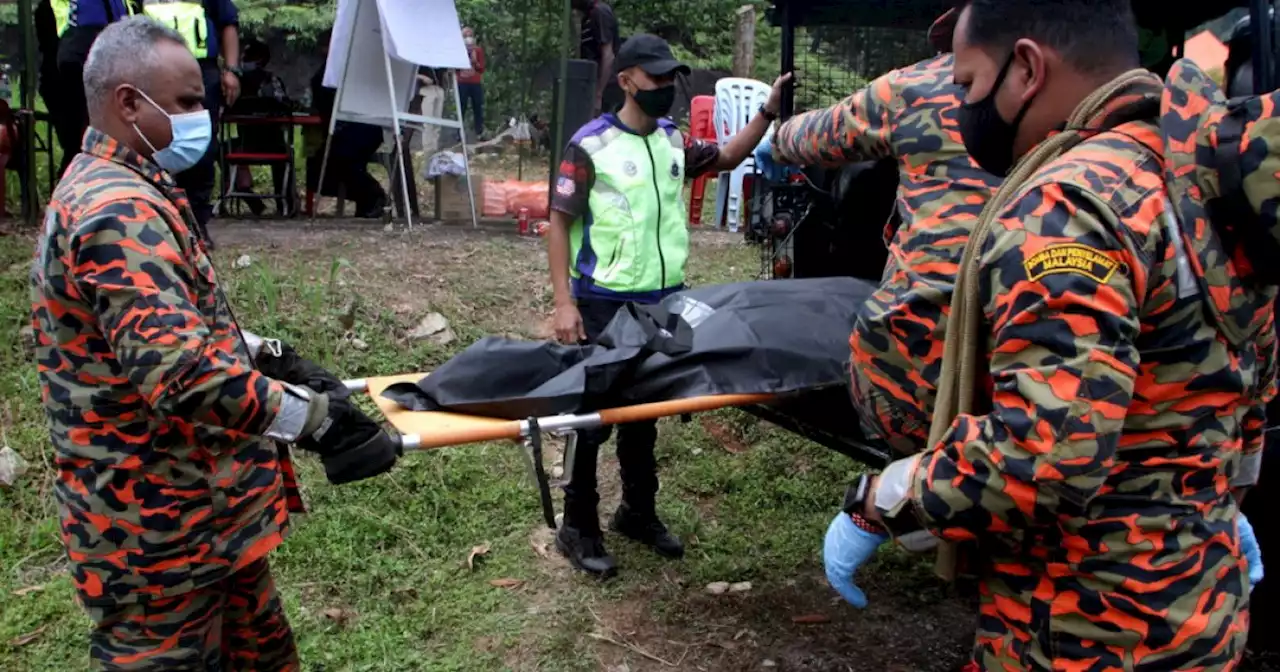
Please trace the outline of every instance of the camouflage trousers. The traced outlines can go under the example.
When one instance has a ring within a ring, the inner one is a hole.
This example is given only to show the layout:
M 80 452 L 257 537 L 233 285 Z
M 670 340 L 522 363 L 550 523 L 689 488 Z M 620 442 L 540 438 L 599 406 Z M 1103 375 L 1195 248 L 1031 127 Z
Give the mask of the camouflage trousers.
M 290 672 L 300 669 L 295 642 L 265 557 L 218 583 L 183 595 L 108 608 L 89 608 L 89 614 L 94 623 L 90 646 L 93 669 L 126 672 L 148 670 L 218 672 Z

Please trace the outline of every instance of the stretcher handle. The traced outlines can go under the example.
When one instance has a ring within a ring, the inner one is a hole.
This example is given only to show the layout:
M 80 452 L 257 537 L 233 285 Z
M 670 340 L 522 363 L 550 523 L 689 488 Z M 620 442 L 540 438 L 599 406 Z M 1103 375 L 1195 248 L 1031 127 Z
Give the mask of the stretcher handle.
M 405 452 L 454 444 L 448 444 L 424 446 L 420 435 L 413 434 L 407 435 L 397 433 L 390 435 L 400 443 L 401 453 Z M 341 382 L 348 391 L 354 393 L 368 392 L 369 387 L 367 379 L 352 379 Z
M 482 442 L 508 440 L 517 441 L 527 436 L 527 421 L 510 420 L 491 423 L 481 428 L 472 427 L 467 429 L 436 431 L 427 436 L 416 434 L 398 435 L 403 451 L 426 450 Z M 354 379 L 342 381 L 348 392 L 357 393 L 367 392 L 369 388 L 368 379 Z

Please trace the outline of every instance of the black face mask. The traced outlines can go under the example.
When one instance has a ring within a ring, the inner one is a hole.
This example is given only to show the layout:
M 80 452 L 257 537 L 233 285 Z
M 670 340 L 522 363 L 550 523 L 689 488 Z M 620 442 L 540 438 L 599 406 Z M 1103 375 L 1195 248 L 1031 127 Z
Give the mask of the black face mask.
M 1026 101 L 1012 122 L 1006 122 L 1000 115 L 996 106 L 995 99 L 1014 61 L 1011 53 L 987 96 L 981 100 L 961 105 L 958 118 L 961 136 L 967 151 L 981 168 L 994 175 L 1001 177 L 1007 176 L 1015 162 L 1013 154 L 1017 130 L 1034 97 Z
M 647 116 L 654 119 L 662 118 L 668 115 L 675 102 L 676 90 L 674 83 L 651 90 L 639 89 L 632 95 L 641 111 Z

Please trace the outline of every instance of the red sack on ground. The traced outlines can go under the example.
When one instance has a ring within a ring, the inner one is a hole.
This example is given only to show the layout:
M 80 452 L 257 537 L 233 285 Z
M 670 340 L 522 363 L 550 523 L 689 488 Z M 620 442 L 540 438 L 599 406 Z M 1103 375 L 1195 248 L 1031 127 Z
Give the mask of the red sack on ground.
M 522 182 L 510 181 L 505 183 L 508 213 L 513 214 L 519 213 L 521 208 L 527 208 L 530 218 L 549 218 L 549 188 L 547 182 L 543 181 L 533 182 Z
M 484 188 L 482 211 L 485 218 L 498 218 L 505 217 L 508 213 L 507 182 L 487 181 Z

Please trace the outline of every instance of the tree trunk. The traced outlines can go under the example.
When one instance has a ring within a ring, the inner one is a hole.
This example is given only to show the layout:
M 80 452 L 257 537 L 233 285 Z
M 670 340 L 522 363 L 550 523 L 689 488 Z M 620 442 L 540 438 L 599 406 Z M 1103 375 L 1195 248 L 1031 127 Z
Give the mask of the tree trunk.
M 735 77 L 741 77 L 752 78 L 754 73 L 756 9 L 753 5 L 744 5 L 737 10 L 736 40 L 733 58 L 733 73 Z

